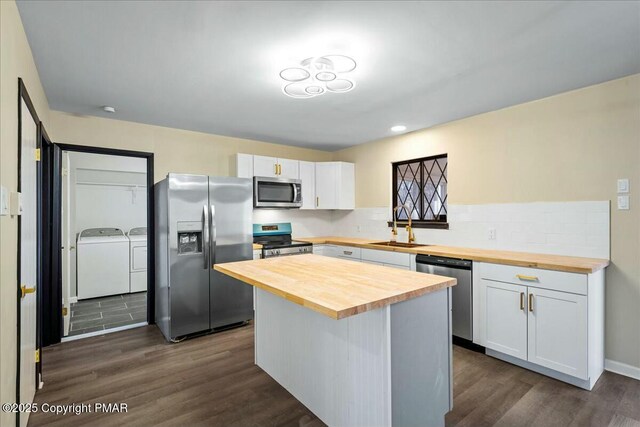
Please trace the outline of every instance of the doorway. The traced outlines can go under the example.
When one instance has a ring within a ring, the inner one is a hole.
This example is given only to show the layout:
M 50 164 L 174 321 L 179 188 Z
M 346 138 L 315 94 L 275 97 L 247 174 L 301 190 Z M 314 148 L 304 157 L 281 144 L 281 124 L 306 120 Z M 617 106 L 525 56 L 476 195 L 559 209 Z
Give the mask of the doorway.
M 147 324 L 147 208 L 147 166 L 144 158 L 111 155 L 62 150 L 62 179 L 61 204 L 63 331 L 63 338 L 83 336 Z
M 52 163 L 53 176 L 51 190 L 53 197 L 51 221 L 52 250 L 58 249 L 57 269 L 52 269 L 51 290 L 43 295 L 50 300 L 44 301 L 43 346 L 154 323 L 153 250 L 153 153 L 63 144 L 54 144 Z

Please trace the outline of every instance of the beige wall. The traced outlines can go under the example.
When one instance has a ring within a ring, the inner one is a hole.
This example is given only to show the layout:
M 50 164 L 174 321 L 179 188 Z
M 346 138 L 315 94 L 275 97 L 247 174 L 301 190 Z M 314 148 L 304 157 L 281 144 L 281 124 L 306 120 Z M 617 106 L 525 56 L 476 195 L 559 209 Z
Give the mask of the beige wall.
M 47 131 L 54 142 L 82 145 L 87 145 L 150 152 L 154 152 L 154 173 L 156 182 L 166 177 L 168 172 L 203 174 L 224 176 L 236 173 L 234 156 L 237 152 L 314 161 L 322 161 L 331 160 L 332 153 L 249 140 L 123 121 L 89 116 L 80 116 L 51 110 Z
M 474 204 L 510 202 L 611 200 L 611 266 L 607 269 L 606 316 L 606 358 L 640 368 L 640 74 L 609 82 L 400 136 L 364 144 L 334 153 L 335 160 L 356 162 L 356 207 L 381 207 L 390 205 L 391 177 L 390 162 L 448 152 L 449 170 L 449 203 L 454 204 Z M 615 208 L 617 178 L 630 178 L 631 211 L 620 211 Z
M 46 123 L 49 111 L 47 100 L 43 91 L 16 5 L 14 1 L 0 1 L 0 184 L 12 192 L 17 191 L 18 121 L 18 77 L 22 78 L 41 120 Z M 15 402 L 16 362 L 16 322 L 17 218 L 9 216 L 0 216 L 0 402 Z M 0 416 L 0 425 L 13 425 L 14 415 L 2 412 Z

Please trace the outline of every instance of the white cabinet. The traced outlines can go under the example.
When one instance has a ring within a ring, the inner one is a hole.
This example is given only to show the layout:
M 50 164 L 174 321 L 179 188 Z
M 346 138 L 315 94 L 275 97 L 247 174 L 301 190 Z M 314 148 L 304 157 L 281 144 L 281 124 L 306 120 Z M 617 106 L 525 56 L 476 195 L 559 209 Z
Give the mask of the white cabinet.
M 474 342 L 486 347 L 488 354 L 586 389 L 592 388 L 604 369 L 604 274 L 602 270 L 589 274 L 582 274 L 485 263 L 474 263 Z
M 284 159 L 278 158 L 277 162 L 279 166 L 278 172 L 278 177 L 292 179 L 299 179 L 299 160 Z
M 278 176 L 278 159 L 273 157 L 259 156 L 255 155 L 257 156 L 253 156 L 253 176 L 274 177 Z
M 362 249 L 361 256 L 363 260 L 379 263 L 393 267 L 409 270 L 411 265 L 411 254 L 405 253 L 381 250 L 375 250 L 366 248 L 368 249 Z
M 325 256 L 327 256 L 327 245 L 321 244 L 317 244 L 319 245 L 314 244 L 313 247 L 313 254 Z
M 345 162 L 311 162 L 237 153 L 236 158 L 236 176 L 247 178 L 258 176 L 295 179 L 300 179 L 302 183 L 302 194 L 303 204 L 301 209 L 314 209 L 349 210 L 355 208 L 355 164 Z
M 354 164 L 343 162 L 317 162 L 315 166 L 315 176 L 316 208 L 321 209 L 355 209 L 355 171 Z
M 363 249 L 351 246 L 329 245 L 314 245 L 314 254 L 345 259 L 376 265 L 381 265 L 398 269 L 411 270 L 412 257 L 415 258 L 415 255 L 404 253 L 400 253 L 382 250 Z
M 527 314 L 524 307 L 527 290 L 525 286 L 507 284 L 481 278 L 481 296 L 485 308 L 483 328 L 486 332 L 486 336 L 484 346 L 527 361 Z
M 274 158 L 276 157 L 259 156 L 255 155 L 253 158 L 253 176 L 274 177 L 294 179 L 298 179 L 299 175 L 299 168 L 297 160 Z
M 315 185 L 316 187 L 315 178 L 315 162 L 299 161 L 299 175 L 302 187 L 302 199 L 303 203 L 301 209 L 315 209 L 316 198 Z
M 253 161 L 254 156 L 253 155 L 238 153 L 236 156 L 236 176 L 242 178 L 253 178 L 254 174 L 253 173 L 254 166 Z
M 560 292 L 543 289 L 529 288 L 528 337 L 528 361 L 584 380 L 588 378 L 587 320 L 587 297 L 564 292 Z

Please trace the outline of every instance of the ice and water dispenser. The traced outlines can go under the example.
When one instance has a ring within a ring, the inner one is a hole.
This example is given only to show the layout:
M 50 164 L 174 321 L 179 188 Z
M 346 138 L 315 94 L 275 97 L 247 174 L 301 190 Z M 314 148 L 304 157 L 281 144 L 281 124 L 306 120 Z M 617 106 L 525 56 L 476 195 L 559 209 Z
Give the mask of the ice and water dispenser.
M 177 251 L 179 255 L 193 254 L 202 252 L 202 222 L 178 222 Z

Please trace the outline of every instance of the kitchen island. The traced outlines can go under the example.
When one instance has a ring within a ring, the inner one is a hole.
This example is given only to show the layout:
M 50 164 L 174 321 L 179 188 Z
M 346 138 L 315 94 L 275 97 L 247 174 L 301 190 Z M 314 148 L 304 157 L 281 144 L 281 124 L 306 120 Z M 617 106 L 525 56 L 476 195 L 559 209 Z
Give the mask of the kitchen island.
M 308 254 L 295 256 L 216 264 L 216 270 L 254 286 L 255 322 L 255 362 L 327 424 L 333 426 L 444 426 L 444 416 L 452 407 L 451 288 L 456 283 L 455 279 Z

